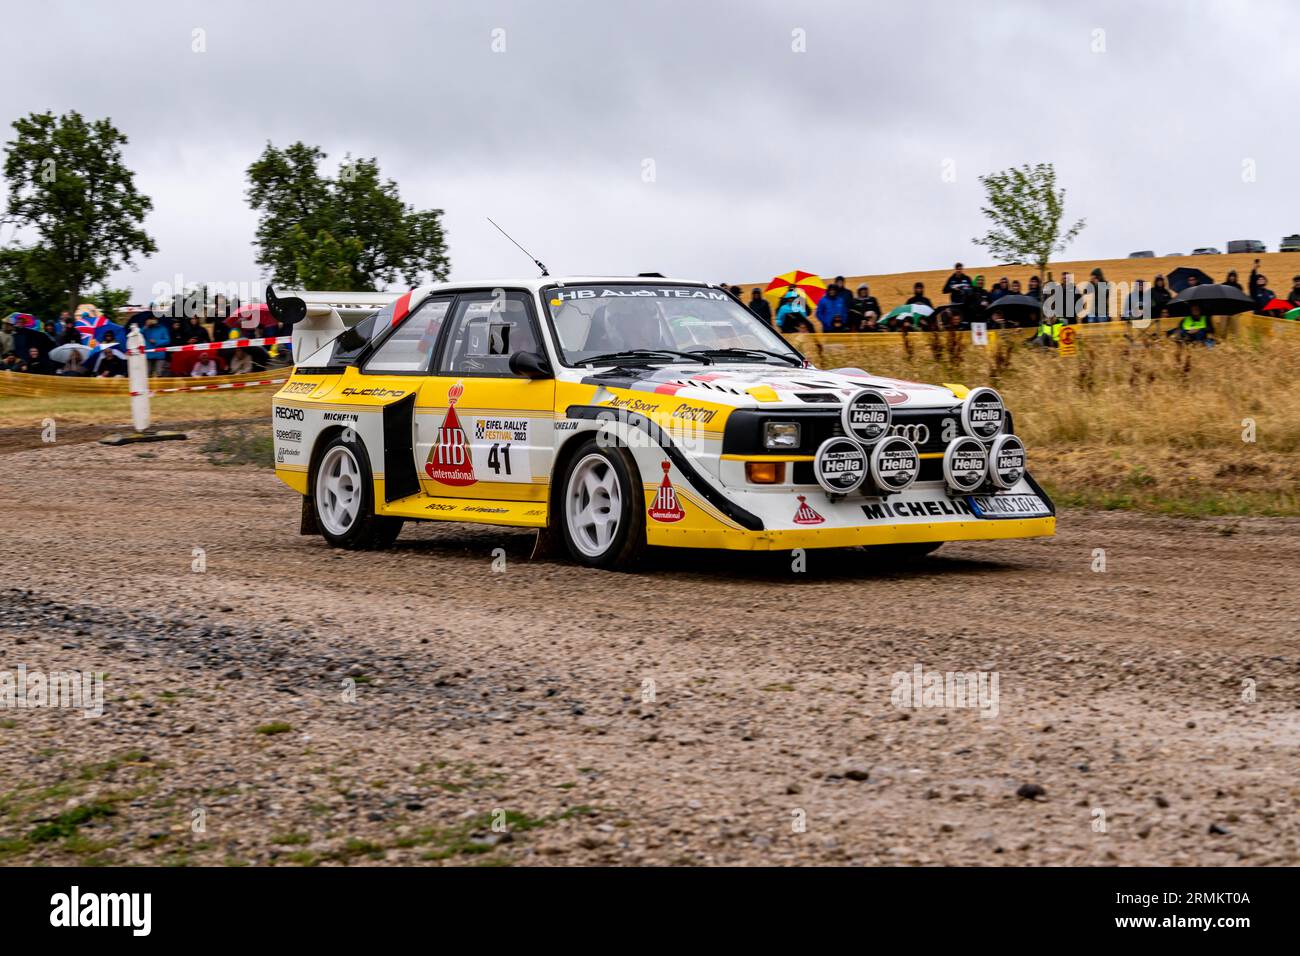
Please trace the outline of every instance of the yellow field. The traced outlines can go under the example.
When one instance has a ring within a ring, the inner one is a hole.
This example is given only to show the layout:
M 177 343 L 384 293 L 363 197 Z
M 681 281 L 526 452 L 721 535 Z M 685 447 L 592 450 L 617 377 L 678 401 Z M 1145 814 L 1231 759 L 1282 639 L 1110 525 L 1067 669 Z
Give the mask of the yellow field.
M 1215 282 L 1221 282 L 1230 269 L 1236 269 L 1242 286 L 1246 288 L 1253 261 L 1259 257 L 1262 270 L 1275 294 L 1285 298 L 1292 287 L 1292 277 L 1300 274 L 1300 253 L 1271 253 L 1262 255 L 1248 254 L 1052 262 L 1048 267 L 1058 281 L 1064 272 L 1071 272 L 1076 282 L 1085 280 L 1093 268 L 1100 267 L 1109 281 L 1130 283 L 1139 278 L 1150 282 L 1156 274 L 1166 274 L 1181 266 L 1198 268 L 1210 275 Z M 886 311 L 902 303 L 911 296 L 913 283 L 919 281 L 925 284 L 927 296 L 937 305 L 943 297 L 940 290 L 952 270 L 950 262 L 945 269 L 904 273 L 845 276 L 851 291 L 865 281 Z M 1013 281 L 1019 279 L 1024 289 L 1035 269 L 1028 266 L 979 265 L 963 260 L 965 271 L 969 276 L 984 275 L 985 287 L 990 287 L 1003 276 Z M 766 287 L 769 278 L 743 284 L 747 299 L 750 287 Z M 834 275 L 822 276 L 830 282 Z

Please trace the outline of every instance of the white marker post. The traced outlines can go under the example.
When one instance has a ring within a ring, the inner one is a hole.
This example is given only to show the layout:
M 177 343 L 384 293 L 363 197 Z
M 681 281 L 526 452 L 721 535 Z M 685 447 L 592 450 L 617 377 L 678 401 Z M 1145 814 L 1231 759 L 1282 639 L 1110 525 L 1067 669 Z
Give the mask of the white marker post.
M 149 428 L 150 418 L 148 367 L 148 360 L 145 354 L 145 341 L 138 326 L 131 326 L 127 336 L 127 362 L 133 426 L 137 433 L 145 432 Z

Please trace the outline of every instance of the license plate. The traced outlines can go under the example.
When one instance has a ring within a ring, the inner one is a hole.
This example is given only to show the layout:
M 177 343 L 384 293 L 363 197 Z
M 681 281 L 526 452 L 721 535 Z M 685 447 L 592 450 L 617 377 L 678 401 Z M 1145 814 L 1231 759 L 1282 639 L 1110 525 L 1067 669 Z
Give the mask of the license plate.
M 1051 511 L 1039 496 L 1032 494 L 1012 494 L 1008 495 L 989 495 L 967 496 L 967 501 L 976 517 L 991 519 L 1043 517 L 1051 515 Z

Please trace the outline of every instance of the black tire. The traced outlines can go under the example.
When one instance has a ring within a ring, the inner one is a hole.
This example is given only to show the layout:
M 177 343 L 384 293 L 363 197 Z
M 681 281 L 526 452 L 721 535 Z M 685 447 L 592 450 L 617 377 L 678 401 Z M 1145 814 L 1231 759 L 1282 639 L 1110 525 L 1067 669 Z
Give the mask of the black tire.
M 375 515 L 373 475 L 365 449 L 359 441 L 347 439 L 341 432 L 322 449 L 313 467 L 312 478 L 312 504 L 316 524 L 322 536 L 331 546 L 352 550 L 380 550 L 391 546 L 397 538 L 403 525 L 403 518 Z M 338 485 L 352 484 L 355 497 L 346 499 L 353 507 L 346 507 Z M 336 467 L 347 460 L 348 455 L 355 473 L 353 480 L 343 483 L 344 473 L 348 466 Z
M 555 499 L 556 509 L 553 522 L 560 529 L 567 551 L 574 561 L 590 567 L 624 571 L 633 569 L 644 555 L 646 545 L 644 493 L 636 464 L 630 453 L 623 447 L 603 447 L 593 438 L 583 442 L 570 459 Z M 580 501 L 595 502 L 599 511 L 599 498 L 581 497 L 585 492 L 569 487 L 578 473 L 590 468 L 601 474 L 599 462 L 603 462 L 607 480 L 615 481 L 619 490 L 619 506 L 617 510 L 617 525 L 602 548 L 599 538 L 571 518 L 570 495 L 576 492 Z

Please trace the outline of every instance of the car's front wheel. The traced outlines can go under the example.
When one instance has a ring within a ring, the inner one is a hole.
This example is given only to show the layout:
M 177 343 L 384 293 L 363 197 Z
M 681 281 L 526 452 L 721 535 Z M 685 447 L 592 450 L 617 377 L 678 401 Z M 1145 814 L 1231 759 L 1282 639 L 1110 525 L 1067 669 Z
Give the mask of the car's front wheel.
M 630 569 L 645 550 L 644 495 L 634 460 L 625 448 L 601 447 L 594 439 L 585 442 L 572 458 L 564 480 L 559 516 L 567 549 L 574 560 L 588 566 L 612 569 Z
M 332 546 L 355 550 L 369 550 L 389 547 L 397 538 L 403 524 L 402 519 L 375 514 L 372 473 L 364 447 L 357 440 L 350 440 L 340 433 L 329 443 L 321 454 L 315 471 L 312 491 L 317 523 L 323 536 Z

